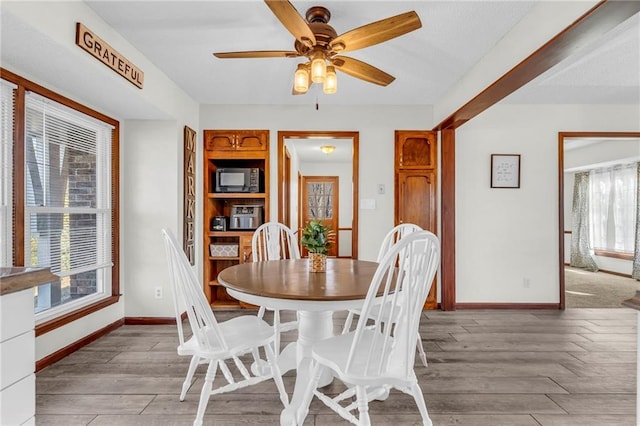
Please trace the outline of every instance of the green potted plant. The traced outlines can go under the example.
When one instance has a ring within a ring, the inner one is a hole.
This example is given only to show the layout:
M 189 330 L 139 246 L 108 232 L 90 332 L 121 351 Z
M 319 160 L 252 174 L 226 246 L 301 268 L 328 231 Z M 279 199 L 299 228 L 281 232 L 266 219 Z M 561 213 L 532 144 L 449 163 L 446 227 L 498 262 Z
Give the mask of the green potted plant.
M 334 239 L 334 232 L 320 221 L 310 220 L 302 230 L 300 243 L 309 253 L 310 272 L 324 272 L 326 269 L 326 258 L 328 250 Z

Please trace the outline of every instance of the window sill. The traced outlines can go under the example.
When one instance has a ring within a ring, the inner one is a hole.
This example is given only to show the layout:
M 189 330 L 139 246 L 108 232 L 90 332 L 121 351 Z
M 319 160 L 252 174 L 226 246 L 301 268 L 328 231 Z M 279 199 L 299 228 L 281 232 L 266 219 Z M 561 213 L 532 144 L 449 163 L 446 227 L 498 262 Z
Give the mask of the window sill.
M 593 251 L 595 255 L 604 257 L 615 258 L 625 260 L 633 260 L 633 254 L 631 253 L 606 250 L 597 250 L 597 249 Z

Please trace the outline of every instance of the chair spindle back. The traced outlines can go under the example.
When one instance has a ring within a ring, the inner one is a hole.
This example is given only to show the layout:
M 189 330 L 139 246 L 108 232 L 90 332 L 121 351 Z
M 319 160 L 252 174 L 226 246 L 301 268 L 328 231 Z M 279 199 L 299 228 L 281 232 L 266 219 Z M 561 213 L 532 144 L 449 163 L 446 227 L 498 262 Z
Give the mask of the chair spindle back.
M 355 335 L 347 363 L 347 372 L 352 368 L 364 369 L 366 375 L 406 378 L 413 372 L 416 338 L 421 312 L 439 265 L 440 253 L 439 239 L 429 231 L 416 231 L 398 241 L 382 258 L 372 280 L 355 332 Z M 365 359 L 356 359 L 356 354 L 368 354 Z M 377 332 L 372 334 L 366 332 L 373 327 Z M 386 306 L 386 309 L 374 309 L 378 306 Z M 362 345 L 368 345 L 367 350 L 362 350 Z
M 164 229 L 162 231 L 164 239 L 168 265 L 170 274 L 180 343 L 184 344 L 184 334 L 182 328 L 181 316 L 183 309 L 186 310 L 188 320 L 193 334 L 201 347 L 212 352 L 221 351 L 226 351 L 228 347 L 220 331 L 219 326 L 197 278 L 185 254 L 181 249 L 171 231 Z
M 300 259 L 300 252 L 296 238 L 291 229 L 280 223 L 276 222 L 267 222 L 256 229 L 252 238 L 252 249 L 253 261 L 262 261 L 286 259 Z

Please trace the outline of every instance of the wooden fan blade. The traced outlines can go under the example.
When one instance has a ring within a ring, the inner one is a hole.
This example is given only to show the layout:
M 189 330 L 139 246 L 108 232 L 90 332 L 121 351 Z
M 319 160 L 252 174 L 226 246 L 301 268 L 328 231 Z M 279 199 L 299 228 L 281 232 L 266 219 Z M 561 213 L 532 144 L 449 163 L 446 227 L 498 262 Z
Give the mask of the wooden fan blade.
M 233 58 L 264 58 L 287 57 L 297 57 L 301 55 L 297 52 L 293 51 L 244 51 L 242 52 L 222 52 L 214 53 L 213 55 L 218 58 L 224 59 Z
M 286 0 L 264 0 L 273 13 L 283 25 L 294 37 L 306 46 L 311 47 L 316 44 L 316 39 L 314 34 L 304 19 L 290 2 Z
M 420 28 L 422 25 L 418 15 L 414 10 L 413 11 L 398 15 L 368 24 L 349 31 L 337 37 L 331 41 L 330 46 L 335 52 L 348 52 L 367 47 L 384 42 Z
M 366 63 L 353 58 L 342 56 L 335 56 L 332 61 L 333 65 L 339 70 L 349 75 L 371 83 L 377 84 L 382 86 L 386 86 L 395 80 L 396 78 L 375 67 Z

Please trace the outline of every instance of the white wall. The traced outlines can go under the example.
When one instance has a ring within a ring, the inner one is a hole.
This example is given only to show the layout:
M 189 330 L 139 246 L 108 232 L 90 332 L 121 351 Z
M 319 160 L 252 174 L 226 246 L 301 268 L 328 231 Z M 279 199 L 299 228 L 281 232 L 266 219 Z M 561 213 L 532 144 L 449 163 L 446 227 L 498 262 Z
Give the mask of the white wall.
M 378 248 L 385 234 L 393 225 L 393 181 L 394 131 L 406 129 L 429 129 L 433 128 L 432 115 L 432 108 L 428 106 L 394 107 L 367 106 L 355 107 L 320 106 L 319 110 L 315 111 L 315 104 L 311 102 L 308 106 L 271 106 L 203 105 L 200 110 L 200 129 L 270 129 L 271 209 L 270 218 L 277 218 L 277 130 L 302 130 L 359 131 L 359 197 L 376 199 L 376 210 L 359 210 L 359 225 L 358 258 L 368 260 L 375 260 Z M 376 193 L 376 187 L 378 183 L 385 184 L 387 191 L 383 196 Z M 198 148 L 201 162 L 202 147 Z
M 300 163 L 299 156 L 292 143 L 290 147 L 285 141 L 285 145 L 288 149 L 291 156 L 290 160 L 291 164 L 290 179 L 290 228 L 295 231 L 300 228 L 298 207 L 299 199 L 298 174 L 300 173 Z M 273 216 L 271 220 L 277 220 L 277 216 Z M 277 170 L 277 167 L 272 166 L 272 170 Z
M 623 139 L 608 139 L 588 146 L 569 150 L 565 150 L 564 159 L 565 170 L 570 169 L 586 170 L 590 168 L 604 167 L 603 163 L 617 162 L 636 161 L 640 160 L 640 139 L 633 140 Z M 564 172 L 564 231 L 572 231 L 572 202 L 575 171 Z M 594 255 L 594 259 L 599 269 L 630 275 L 632 271 L 632 261 Z M 571 247 L 571 234 L 565 234 L 565 262 L 570 263 Z
M 121 195 L 121 245 L 122 291 L 125 296 L 125 314 L 129 317 L 169 317 L 173 315 L 172 295 L 169 280 L 164 248 L 160 230 L 168 227 L 181 242 L 182 230 L 182 204 L 177 202 L 181 191 L 182 173 L 176 165 L 176 159 L 182 157 L 182 145 L 176 143 L 175 133 L 177 125 L 175 121 L 141 120 L 129 120 L 124 124 L 123 137 L 126 142 L 122 144 L 121 157 L 121 178 L 124 183 Z M 164 298 L 158 299 L 154 298 L 154 287 L 162 287 Z
M 557 140 L 559 131 L 638 131 L 640 106 L 524 105 L 496 105 L 461 127 L 456 134 L 456 296 L 459 303 L 495 302 L 500 303 L 559 303 L 558 182 Z M 522 155 L 521 189 L 490 189 L 490 157 L 491 153 L 514 153 Z M 529 279 L 529 287 L 525 287 L 524 278 Z

